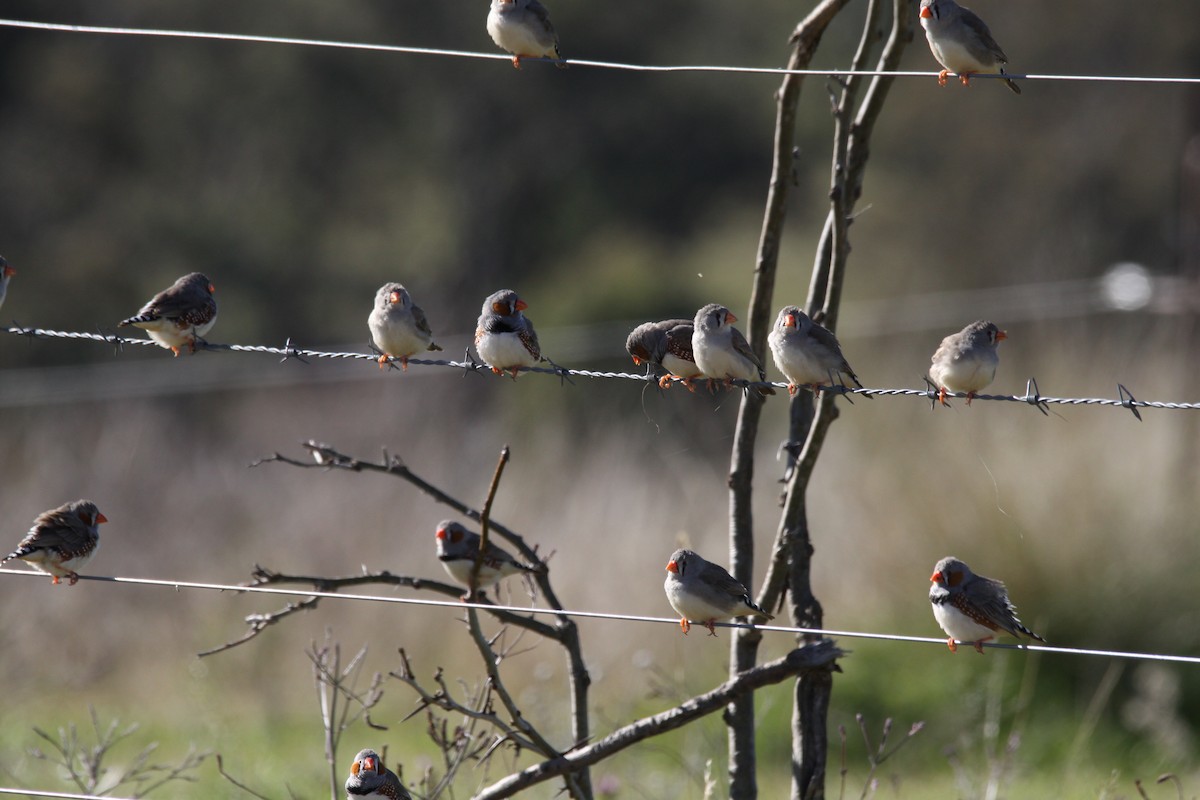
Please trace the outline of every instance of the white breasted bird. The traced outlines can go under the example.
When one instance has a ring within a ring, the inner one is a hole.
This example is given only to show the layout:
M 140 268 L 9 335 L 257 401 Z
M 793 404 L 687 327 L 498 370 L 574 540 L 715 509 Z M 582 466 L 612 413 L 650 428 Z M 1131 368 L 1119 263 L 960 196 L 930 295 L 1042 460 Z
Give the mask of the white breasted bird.
M 997 349 L 999 342 L 1007 338 L 1007 333 L 988 320 L 978 320 L 960 331 L 944 338 L 932 356 L 929 377 L 939 390 L 938 400 L 945 406 L 947 391 L 966 393 L 968 407 L 976 393 L 987 387 L 994 378 L 999 360 Z
M 18 559 L 51 576 L 53 584 L 58 584 L 61 578 L 67 578 L 70 585 L 74 585 L 78 580 L 77 570 L 82 568 L 91 559 L 99 545 L 99 525 L 108 521 L 92 501 L 80 499 L 42 513 L 35 519 L 32 527 L 16 549 L 0 560 L 0 565 L 12 559 Z
M 381 370 L 390 358 L 399 359 L 403 370 L 407 369 L 408 359 L 420 352 L 443 350 L 433 340 L 433 335 L 423 310 L 414 303 L 409 293 L 401 283 L 390 282 L 383 285 L 376 294 L 374 307 L 368 318 L 368 324 L 374 346 L 380 351 L 379 365 Z
M 480 548 L 481 536 L 455 521 L 444 520 L 438 524 L 436 531 L 437 556 L 448 574 L 458 583 L 469 587 L 471 574 Z M 522 563 L 510 553 L 490 540 L 478 573 L 477 587 L 485 588 L 510 575 L 541 572 L 540 568 Z
M 680 626 L 686 636 L 693 622 L 704 625 L 715 636 L 715 623 L 739 616 L 757 615 L 769 621 L 774 617 L 754 603 L 745 587 L 720 566 L 707 561 L 692 550 L 680 549 L 673 553 L 666 567 L 667 575 L 664 586 L 668 600 L 674 610 L 681 615 Z
M 198 271 L 179 278 L 173 285 L 155 295 L 136 315 L 118 323 L 118 327 L 133 325 L 146 330 L 152 339 L 178 356 L 181 348 L 187 346 L 194 353 L 196 338 L 202 338 L 212 328 L 217 316 L 217 305 L 213 295 L 215 288 L 210 279 Z
M 480 358 L 498 375 L 508 371 L 515 380 L 521 367 L 531 367 L 543 360 L 535 330 L 531 321 L 522 312 L 528 305 L 512 290 L 505 289 L 493 293 L 484 301 L 478 322 L 474 342 Z
M 1015 608 L 1009 599 L 1006 588 L 1002 582 L 973 573 L 965 563 L 954 557 L 945 557 L 938 562 L 930 579 L 932 583 L 929 596 L 935 618 L 949 637 L 947 643 L 951 652 L 956 652 L 958 642 L 973 644 L 976 651 L 982 654 L 984 642 L 994 639 L 997 633 L 1003 632 L 1018 638 L 1023 634 L 1043 642 L 1044 638 L 1025 627 L 1017 617 Z
M 512 54 L 513 67 L 520 69 L 520 59 L 545 57 L 557 60 L 556 66 L 566 68 L 567 64 L 563 62 L 559 49 L 559 39 L 549 17 L 549 12 L 539 0 L 492 0 L 487 20 L 487 30 L 493 41 L 502 49 Z
M 660 388 L 669 388 L 673 377 L 678 378 L 689 390 L 694 391 L 692 379 L 703 376 L 694 359 L 692 349 L 693 321 L 683 319 L 669 319 L 657 322 L 646 322 L 636 327 L 627 337 L 626 348 L 636 365 L 647 363 L 660 367 L 667 372 L 659 380 Z
M 919 14 L 932 54 L 943 67 L 938 77 L 939 84 L 945 86 L 950 71 L 956 73 L 963 85 L 969 86 L 970 76 L 976 74 L 994 74 L 1005 75 L 1004 65 L 1008 62 L 1007 56 L 992 36 L 988 27 L 975 13 L 951 0 L 921 0 Z M 1002 81 L 1015 93 L 1020 94 L 1022 89 L 1013 81 L 1005 76 Z
M 404 787 L 395 773 L 385 767 L 379 755 L 371 749 L 364 749 L 357 754 L 351 768 L 351 773 L 344 784 L 348 800 L 355 800 L 359 798 L 389 798 L 389 800 L 411 800 L 411 795 Z
M 766 377 L 761 362 L 744 337 L 732 324 L 738 320 L 728 308 L 711 302 L 697 311 L 693 322 L 692 350 L 696 365 L 708 379 L 724 381 L 730 386 L 732 380 L 743 380 L 751 382 L 766 382 Z M 755 390 L 764 395 L 776 393 L 771 386 L 755 386 Z
M 800 386 L 818 387 L 819 385 L 841 383 L 843 374 L 860 388 L 864 388 L 843 355 L 836 336 L 830 331 L 814 321 L 797 306 L 785 306 L 779 313 L 768 340 L 775 364 L 789 381 L 788 392 L 794 396 Z

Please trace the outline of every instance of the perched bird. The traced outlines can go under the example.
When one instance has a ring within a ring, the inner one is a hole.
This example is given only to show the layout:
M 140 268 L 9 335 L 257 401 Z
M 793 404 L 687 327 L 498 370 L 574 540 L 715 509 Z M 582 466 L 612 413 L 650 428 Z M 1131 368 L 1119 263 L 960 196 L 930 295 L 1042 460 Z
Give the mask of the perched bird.
M 692 379 L 703 376 L 694 360 L 692 349 L 693 321 L 684 319 L 670 319 L 657 322 L 647 322 L 636 327 L 627 337 L 626 348 L 636 365 L 648 363 L 661 367 L 668 373 L 659 379 L 660 388 L 669 388 L 672 377 L 679 378 L 689 390 L 694 391 Z
M 514 291 L 505 289 L 495 292 L 485 300 L 477 324 L 474 342 L 480 358 L 498 375 L 508 370 L 515 380 L 521 367 L 531 367 L 543 360 L 533 323 L 521 313 L 528 306 Z
M 935 618 L 949 637 L 947 644 L 952 653 L 957 651 L 957 642 L 971 643 L 981 655 L 983 643 L 993 639 L 997 632 L 1006 632 L 1016 638 L 1024 634 L 1045 643 L 1044 638 L 1025 627 L 1016 616 L 1016 611 L 1002 582 L 974 574 L 965 563 L 953 557 L 945 557 L 938 562 L 930 579 L 933 584 L 929 596 Z
M 217 316 L 217 305 L 213 295 L 215 288 L 209 278 L 197 271 L 180 278 L 171 286 L 155 295 L 136 315 L 118 323 L 118 327 L 133 325 L 146 330 L 152 339 L 178 356 L 181 348 L 186 345 L 194 352 L 196 339 L 201 338 L 212 328 Z
M 814 321 L 797 306 L 787 306 L 780 310 L 773 328 L 767 339 L 777 368 L 789 381 L 788 391 L 793 397 L 800 386 L 816 387 L 826 383 L 840 383 L 842 374 L 848 377 L 860 388 L 864 388 L 843 355 L 838 341 L 833 333 Z
M 949 72 L 957 73 L 962 84 L 969 86 L 969 77 L 976 73 L 1005 75 L 1004 65 L 1008 62 L 1007 56 L 991 35 L 987 25 L 975 13 L 951 0 L 921 0 L 919 16 L 933 55 L 944 68 L 938 75 L 938 84 L 945 86 Z M 1021 94 L 1021 88 L 1006 76 L 1003 81 L 1014 93 Z
M 470 578 L 481 543 L 481 537 L 457 522 L 446 520 L 439 523 L 436 531 L 437 555 L 446 571 L 456 582 L 469 586 Z M 481 588 L 489 586 L 510 575 L 522 573 L 540 573 L 540 568 L 522 563 L 507 551 L 489 540 L 486 552 L 479 569 L 477 586 Z
M 369 316 L 368 323 L 374 345 L 382 354 L 378 361 L 381 370 L 390 358 L 400 359 L 403 370 L 407 369 L 408 358 L 422 351 L 442 351 L 441 347 L 434 343 L 432 333 L 423 310 L 413 302 L 409 293 L 401 283 L 390 282 L 383 285 L 376 294 L 374 307 Z
M 0 256 L 0 306 L 2 306 L 6 298 L 9 283 L 12 276 L 16 274 L 16 270 L 9 265 L 6 259 Z
M 42 513 L 35 519 L 32 527 L 15 550 L 0 560 L 0 565 L 12 559 L 23 560 L 39 571 L 52 575 L 52 584 L 57 584 L 65 576 L 71 586 L 78 581 L 77 570 L 83 567 L 95 553 L 99 543 L 98 525 L 108 521 L 92 501 L 80 499 Z
M 725 307 L 713 302 L 696 311 L 692 341 L 693 356 L 697 366 L 708 379 L 724 380 L 727 385 L 734 379 L 756 382 L 766 381 L 766 376 L 761 363 L 740 331 L 731 326 L 738 319 Z M 755 386 L 755 390 L 762 394 L 775 394 L 771 386 Z
M 681 615 L 680 626 L 686 636 L 693 621 L 703 624 L 715 636 L 715 622 L 738 616 L 757 615 L 771 621 L 774 617 L 753 602 L 746 588 L 719 565 L 707 561 L 691 550 L 679 549 L 673 553 L 666 567 L 667 575 L 664 586 L 670 605 Z
M 930 379 L 939 389 L 938 400 L 946 406 L 946 391 L 967 392 L 967 406 L 976 393 L 990 384 L 994 378 L 999 359 L 997 349 L 999 342 L 1007 338 L 1007 334 L 990 321 L 980 320 L 969 325 L 959 332 L 945 337 L 933 355 L 929 372 Z
M 520 59 L 545 57 L 559 60 L 555 66 L 566 68 L 560 53 L 558 37 L 550 20 L 548 11 L 539 0 L 492 0 L 487 20 L 487 29 L 493 41 L 502 49 L 512 54 L 512 63 L 515 68 L 520 68 Z
M 351 773 L 345 784 L 348 800 L 362 797 L 389 798 L 393 800 L 411 800 L 411 796 L 399 780 L 395 773 L 385 767 L 377 753 L 370 749 L 363 749 L 356 756 L 351 768 Z

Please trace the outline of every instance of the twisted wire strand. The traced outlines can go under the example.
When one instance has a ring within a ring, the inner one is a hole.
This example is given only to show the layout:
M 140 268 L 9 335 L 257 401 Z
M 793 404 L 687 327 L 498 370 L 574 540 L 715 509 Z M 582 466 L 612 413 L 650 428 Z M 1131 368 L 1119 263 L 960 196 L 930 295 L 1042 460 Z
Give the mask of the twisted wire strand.
M 289 37 L 180 30 L 98 26 L 11 19 L 0 19 L 0 27 L 6 27 L 77 33 L 244 42 L 462 58 L 509 61 L 510 55 L 460 50 Z M 838 78 L 854 76 L 881 76 L 937 78 L 938 72 L 819 69 L 791 69 L 772 67 L 751 67 L 708 65 L 644 65 L 583 59 L 563 59 L 562 63 L 577 67 L 588 67 L 613 70 L 664 73 L 722 73 L 768 75 L 806 75 Z M 1200 84 L 1200 78 L 1181 76 L 1156 76 L 1021 74 L 1009 73 L 1003 76 L 986 74 L 972 75 L 971 78 L 1058 81 L 1082 81 L 1114 83 L 1171 84 Z M 551 59 L 524 58 L 528 61 L 556 61 Z
M 283 589 L 274 587 L 110 576 L 78 575 L 79 580 L 185 589 L 321 598 L 457 609 L 472 608 L 535 615 L 551 615 L 633 622 L 679 625 L 679 618 L 605 612 L 442 600 L 297 589 Z M 929 644 L 946 645 L 946 638 L 910 636 L 894 634 L 775 625 L 754 625 L 734 622 L 718 623 L 716 627 L 735 628 L 754 628 L 760 631 Z M 1185 663 L 1200 665 L 1200 656 L 1193 656 L 1067 647 L 986 642 L 982 646 L 1000 649 L 1013 649 L 1052 653 Z M 47 574 L 33 570 L 0 568 L 0 574 L 45 578 Z
M 974 401 L 1013 402 L 1029 404 L 1045 413 L 1045 405 L 1088 405 L 1123 408 L 1130 411 L 1140 419 L 1139 409 L 1182 410 L 1200 410 L 1200 402 L 1173 402 L 1137 400 L 1124 385 L 1118 384 L 1119 398 L 1050 397 L 1039 395 L 1036 380 L 1030 379 L 1024 395 L 974 394 Z M 283 347 L 197 342 L 197 350 L 243 352 L 280 356 L 282 361 L 290 359 L 350 359 L 376 363 L 379 357 L 373 353 L 320 351 L 295 346 L 289 338 Z M 149 339 L 129 338 L 114 334 L 54 330 L 13 325 L 0 329 L 12 335 L 38 338 L 94 341 L 113 345 L 119 349 L 127 344 L 143 346 L 157 344 Z M 644 383 L 657 384 L 658 376 L 646 373 L 638 373 L 571 369 L 555 367 L 522 367 L 519 371 L 553 375 L 563 379 L 574 377 L 628 380 Z M 859 388 L 840 385 L 820 386 L 819 391 L 852 396 L 917 397 L 936 402 L 938 390 L 931 384 L 924 389 L 882 388 Z M 470 360 L 408 358 L 408 365 L 445 367 L 471 372 L 487 372 L 490 368 L 485 364 Z M 788 384 L 780 382 L 750 382 L 733 379 L 732 384 L 744 388 L 763 386 L 786 389 Z M 960 392 L 946 392 L 946 397 L 961 398 L 967 396 Z
M 133 798 L 121 798 L 110 795 L 96 795 L 58 792 L 42 790 L 8 788 L 0 786 L 0 794 L 17 795 L 27 797 L 64 798 L 70 800 L 136 800 Z

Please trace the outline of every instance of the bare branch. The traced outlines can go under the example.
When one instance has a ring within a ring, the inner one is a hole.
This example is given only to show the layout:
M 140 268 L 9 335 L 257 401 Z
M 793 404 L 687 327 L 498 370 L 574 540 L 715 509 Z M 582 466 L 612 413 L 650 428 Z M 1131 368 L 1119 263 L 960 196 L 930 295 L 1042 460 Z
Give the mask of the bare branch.
M 827 670 L 843 653 L 831 642 L 826 642 L 793 650 L 783 657 L 755 668 L 730 679 L 715 689 L 686 701 L 678 706 L 622 727 L 597 742 L 570 751 L 557 758 L 547 760 L 498 781 L 477 794 L 473 800 L 496 800 L 512 796 L 533 785 L 598 762 L 645 739 L 679 728 L 701 717 L 719 710 L 733 699 L 810 670 Z
M 219 774 L 228 781 L 240 790 L 251 795 L 259 800 L 272 800 L 270 798 L 258 793 L 246 785 L 233 778 L 224 768 L 221 753 L 216 753 L 216 761 Z
M 471 571 L 468 586 L 468 598 L 474 602 L 477 593 L 479 572 L 482 566 L 489 542 L 489 522 L 491 509 L 504 469 L 510 459 L 510 449 L 506 444 L 502 449 L 487 494 L 480 517 L 480 542 Z

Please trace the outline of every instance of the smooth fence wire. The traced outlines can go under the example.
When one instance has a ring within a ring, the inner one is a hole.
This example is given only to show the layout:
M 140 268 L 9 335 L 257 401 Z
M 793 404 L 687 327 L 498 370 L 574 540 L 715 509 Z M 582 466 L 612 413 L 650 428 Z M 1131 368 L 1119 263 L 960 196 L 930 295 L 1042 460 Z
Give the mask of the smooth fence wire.
M 1121 408 L 1130 411 L 1140 419 L 1139 409 L 1182 410 L 1200 410 L 1200 402 L 1145 401 L 1136 399 L 1124 385 L 1118 384 L 1118 398 L 1093 398 L 1041 396 L 1035 379 L 1029 379 L 1024 395 L 974 394 L 972 400 L 1024 403 L 1036 407 L 1044 413 L 1048 405 L 1089 405 Z M 318 351 L 295 346 L 289 339 L 283 347 L 197 342 L 197 349 L 218 352 L 243 352 L 280 356 L 281 360 L 344 359 L 378 362 L 380 356 L 371 353 Z M 148 339 L 122 337 L 115 334 L 63 331 L 21 326 L 7 326 L 0 330 L 13 335 L 38 338 L 93 341 L 112 345 L 118 349 L 127 344 L 160 346 Z M 627 380 L 658 385 L 659 376 L 646 373 L 637 373 L 570 369 L 556 367 L 522 367 L 519 371 L 552 375 L 568 381 L 572 377 Z M 926 389 L 855 388 L 842 385 L 820 386 L 819 391 L 851 396 L 915 397 L 937 402 L 938 390 L 930 384 Z M 473 360 L 426 359 L 408 358 L 408 365 L 444 367 L 470 372 L 487 372 L 491 369 L 484 364 Z M 778 389 L 787 389 L 789 384 L 778 382 L 752 383 L 735 379 L 733 384 L 742 388 L 768 385 Z M 967 396 L 960 392 L 945 392 L 948 398 L 961 398 Z M 703 379 L 695 379 L 697 383 L 703 384 Z
M 510 60 L 511 56 L 505 54 L 410 46 L 229 33 L 83 25 L 0 18 L 0 27 L 94 34 L 243 42 L 476 59 Z M 722 73 L 768 75 L 796 75 L 841 78 L 853 76 L 873 77 L 878 76 L 936 78 L 937 72 L 819 69 L 797 69 L 708 65 L 645 65 L 572 58 L 561 61 L 574 67 L 587 67 L 614 70 L 667 73 Z M 1113 83 L 1170 84 L 1200 84 L 1199 77 L 1044 74 L 1009 74 L 1002 75 L 974 74 L 971 78 L 1058 81 L 1083 81 Z M 526 61 L 547 60 L 527 58 Z
M 679 625 L 679 618 L 591 611 L 466 602 L 457 600 L 441 600 L 297 589 L 141 578 L 79 575 L 78 580 L 164 587 L 178 590 L 187 589 L 331 599 L 461 609 L 497 610 L 530 615 L 546 615 L 633 622 Z M 947 645 L 946 638 L 910 636 L 893 634 L 774 625 L 757 625 L 717 622 L 715 626 L 726 628 L 753 628 L 760 631 L 928 644 Z M 1064 654 L 1184 663 L 1200 665 L 1200 656 L 1192 656 L 1051 646 L 984 642 L 985 647 Z M 0 574 L 5 574 L 46 579 L 48 574 L 31 570 L 0 568 Z
M 109 795 L 97 795 L 70 793 L 37 790 L 8 788 L 0 787 L 0 795 L 7 794 L 28 797 L 63 798 L 71 800 L 136 800 L 133 798 L 120 798 Z

